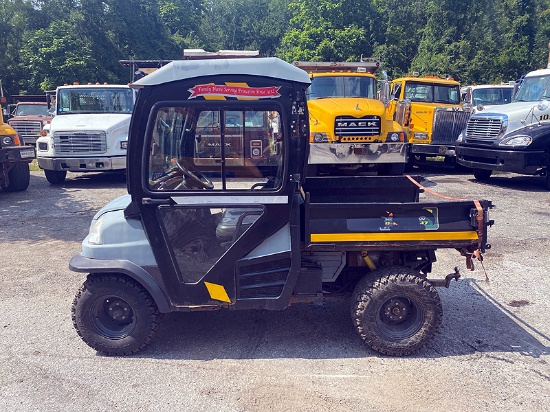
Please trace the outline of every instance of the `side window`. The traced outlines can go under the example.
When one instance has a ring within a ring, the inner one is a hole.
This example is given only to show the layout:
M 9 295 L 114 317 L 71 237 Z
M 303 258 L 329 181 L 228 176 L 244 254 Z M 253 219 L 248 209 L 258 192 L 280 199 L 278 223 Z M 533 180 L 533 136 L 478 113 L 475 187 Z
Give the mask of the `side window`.
M 154 191 L 213 190 L 276 190 L 282 185 L 284 148 L 281 115 L 278 110 L 250 108 L 240 110 L 206 107 L 161 107 L 156 110 L 152 123 L 148 128 L 149 133 L 148 188 Z

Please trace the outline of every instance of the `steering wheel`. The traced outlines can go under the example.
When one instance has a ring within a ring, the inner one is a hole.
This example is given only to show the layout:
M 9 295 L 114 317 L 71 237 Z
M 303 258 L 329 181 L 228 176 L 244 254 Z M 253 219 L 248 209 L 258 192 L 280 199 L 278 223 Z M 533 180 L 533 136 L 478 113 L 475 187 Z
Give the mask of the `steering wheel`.
M 179 159 L 175 162 L 179 168 L 183 173 L 184 177 L 190 179 L 194 185 L 200 189 L 214 189 L 214 184 L 191 162 L 187 161 L 183 159 Z

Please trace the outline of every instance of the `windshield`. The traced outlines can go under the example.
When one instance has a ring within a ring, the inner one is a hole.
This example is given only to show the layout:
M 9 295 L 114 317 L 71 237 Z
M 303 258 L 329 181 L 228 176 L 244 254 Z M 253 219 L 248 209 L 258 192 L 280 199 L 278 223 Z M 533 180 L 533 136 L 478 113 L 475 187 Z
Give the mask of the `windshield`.
M 16 108 L 15 116 L 26 116 L 30 115 L 45 116 L 49 116 L 48 109 L 46 104 L 43 105 L 39 104 L 18 104 Z
M 497 105 L 509 103 L 512 100 L 513 88 L 508 87 L 504 88 L 497 88 L 493 88 L 477 89 L 473 91 L 473 104 L 477 106 L 478 105 Z
M 538 101 L 542 99 L 550 98 L 550 89 L 548 84 L 550 80 L 550 74 L 545 76 L 526 77 L 522 83 L 517 95 L 515 101 Z
M 308 100 L 312 100 L 330 97 L 351 97 L 376 98 L 375 94 L 376 88 L 376 79 L 364 76 L 331 76 L 329 77 L 314 77 L 310 86 L 307 91 Z
M 405 86 L 404 98 L 409 99 L 414 102 L 440 103 L 449 104 L 460 104 L 460 91 L 458 85 L 449 85 L 433 84 L 422 82 L 407 82 Z
M 90 113 L 131 113 L 133 108 L 133 91 L 129 88 L 110 88 L 92 87 L 90 88 L 74 88 L 60 89 L 58 92 L 58 100 L 57 105 L 59 114 Z

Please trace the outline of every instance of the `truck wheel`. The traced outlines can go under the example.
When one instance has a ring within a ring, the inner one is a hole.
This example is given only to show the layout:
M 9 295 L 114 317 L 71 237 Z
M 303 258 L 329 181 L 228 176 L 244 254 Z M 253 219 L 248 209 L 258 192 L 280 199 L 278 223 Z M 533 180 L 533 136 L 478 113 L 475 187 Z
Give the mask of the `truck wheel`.
M 65 171 L 48 170 L 44 170 L 45 174 L 46 177 L 49 183 L 54 185 L 63 183 L 65 180 L 67 172 Z
M 403 174 L 405 170 L 405 163 L 393 163 L 389 164 L 380 164 L 378 172 L 378 175 L 383 176 L 396 176 L 403 175 Z
M 473 172 L 475 178 L 480 181 L 488 180 L 492 174 L 492 170 L 480 169 L 474 169 Z
M 442 306 L 438 293 L 430 283 L 418 275 L 418 272 L 405 267 L 383 267 L 364 277 L 357 285 L 353 293 L 351 308 L 353 322 L 364 343 L 374 350 L 383 354 L 394 356 L 401 356 L 408 355 L 417 351 L 436 335 L 442 322 Z
M 548 190 L 550 190 L 550 169 L 548 170 L 547 170 L 545 179 L 544 183 L 544 187 Z
M 23 191 L 27 189 L 29 185 L 30 181 L 30 171 L 29 167 L 27 163 L 17 163 L 12 166 L 12 169 L 8 172 L 9 184 L 3 187 L 4 190 L 11 192 Z
M 138 282 L 123 275 L 109 274 L 90 275 L 76 295 L 72 305 L 72 315 L 73 325 L 84 342 L 99 352 L 108 355 L 129 355 L 137 352 L 147 345 L 154 336 L 161 320 L 161 315 L 156 304 L 150 295 Z

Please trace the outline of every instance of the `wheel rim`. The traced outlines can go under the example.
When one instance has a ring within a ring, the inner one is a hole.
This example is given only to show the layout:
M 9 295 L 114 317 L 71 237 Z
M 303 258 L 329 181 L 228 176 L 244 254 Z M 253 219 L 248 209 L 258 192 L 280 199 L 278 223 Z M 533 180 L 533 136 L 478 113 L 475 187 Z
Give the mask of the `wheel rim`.
M 424 309 L 413 301 L 405 297 L 392 297 L 384 302 L 380 307 L 377 319 L 377 324 L 384 335 L 393 340 L 400 340 L 408 338 L 416 334 L 421 328 L 424 321 L 425 314 Z
M 92 323 L 98 332 L 106 338 L 115 340 L 124 338 L 129 335 L 135 327 L 136 321 L 134 313 L 130 305 L 125 300 L 115 296 L 107 296 L 96 300 L 90 313 Z

